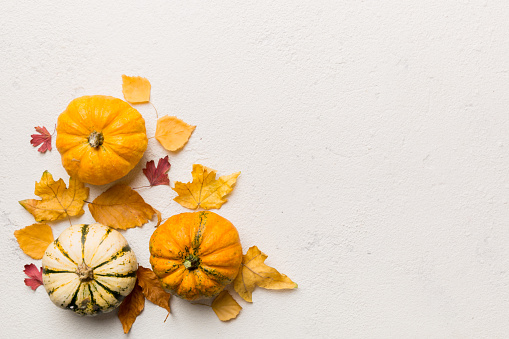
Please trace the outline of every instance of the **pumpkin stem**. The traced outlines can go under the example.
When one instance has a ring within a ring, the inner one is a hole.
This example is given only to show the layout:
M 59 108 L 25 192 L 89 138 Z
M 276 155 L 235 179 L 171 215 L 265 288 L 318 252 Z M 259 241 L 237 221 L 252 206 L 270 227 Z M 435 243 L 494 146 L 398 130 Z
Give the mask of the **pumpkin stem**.
M 89 135 L 88 140 L 88 141 L 91 147 L 95 148 L 100 146 L 102 145 L 104 141 L 104 137 L 102 133 L 95 131 L 94 131 Z
M 77 267 L 76 273 L 81 281 L 84 282 L 89 281 L 94 279 L 93 270 L 92 268 L 87 265 L 83 262 Z
M 184 267 L 190 271 L 197 269 L 199 266 L 201 261 L 200 261 L 199 257 L 189 254 L 183 263 Z

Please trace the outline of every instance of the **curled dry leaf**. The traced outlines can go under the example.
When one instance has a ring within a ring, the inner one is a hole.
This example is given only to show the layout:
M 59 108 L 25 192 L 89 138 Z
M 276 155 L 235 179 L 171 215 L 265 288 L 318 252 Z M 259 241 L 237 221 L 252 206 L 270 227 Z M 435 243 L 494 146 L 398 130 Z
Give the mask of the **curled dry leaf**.
M 216 171 L 199 164 L 194 164 L 192 173 L 193 181 L 185 184 L 177 181 L 173 190 L 179 194 L 174 200 L 183 206 L 190 209 L 195 209 L 199 207 L 206 209 L 219 208 L 227 201 L 224 197 L 232 191 L 240 172 L 229 175 L 221 176 L 216 181 Z
M 39 270 L 34 264 L 24 265 L 24 273 L 30 278 L 25 278 L 24 280 L 25 284 L 35 291 L 37 288 L 43 284 L 42 277 L 42 266 Z
M 123 80 L 122 89 L 125 100 L 132 104 L 145 103 L 150 101 L 150 97 L 151 85 L 149 81 L 145 78 L 137 76 L 132 77 L 124 75 L 122 75 L 122 82 Z
M 54 181 L 52 175 L 46 170 L 42 176 L 41 181 L 35 184 L 35 194 L 43 199 L 42 200 L 30 199 L 19 201 L 22 206 L 34 216 L 35 220 L 39 222 L 44 221 L 53 221 L 72 216 L 78 216 L 84 213 L 83 207 L 84 203 L 88 196 L 89 192 L 89 188 L 85 187 L 83 183 L 78 180 L 71 177 L 69 180 L 69 188 L 67 188 L 63 180 Z
M 167 185 L 171 184 L 170 183 L 169 178 L 167 173 L 170 169 L 171 165 L 169 162 L 169 157 L 168 156 L 159 159 L 157 167 L 156 168 L 155 163 L 153 160 L 146 162 L 146 168 L 143 169 L 143 172 L 149 181 L 150 186 Z
M 138 315 L 143 311 L 145 302 L 145 298 L 143 294 L 142 289 L 137 283 L 134 288 L 130 294 L 125 298 L 119 307 L 118 312 L 118 317 L 123 327 L 124 333 L 128 333 L 130 330 Z
M 20 247 L 23 251 L 27 255 L 34 259 L 42 259 L 46 249 L 52 243 L 54 239 L 51 227 L 48 224 L 37 223 L 15 231 L 14 234 L 18 242 Z
M 285 275 L 280 273 L 275 269 L 264 264 L 267 257 L 267 255 L 263 253 L 255 246 L 252 246 L 243 257 L 243 260 L 238 274 L 234 281 L 234 289 L 243 299 L 249 302 L 252 302 L 252 293 L 256 286 L 257 286 L 267 289 L 293 289 L 298 287 L 298 285 Z
M 174 116 L 167 116 L 159 118 L 157 122 L 155 138 L 159 141 L 164 148 L 170 151 L 176 151 L 182 148 L 186 144 L 192 133 L 196 127 L 188 124 Z
M 117 184 L 101 194 L 93 202 L 89 204 L 89 209 L 94 219 L 98 222 L 116 229 L 126 229 L 141 226 L 150 220 L 157 213 L 155 209 L 144 201 L 144 200 L 138 193 L 128 186 L 124 184 Z
M 32 134 L 31 144 L 35 147 L 36 147 L 42 144 L 42 146 L 38 148 L 38 152 L 44 153 L 49 150 L 51 152 L 52 148 L 51 144 L 52 136 L 45 127 L 35 127 L 36 132 L 40 133 L 38 134 Z
M 236 318 L 242 308 L 229 293 L 228 291 L 224 290 L 214 299 L 211 306 L 213 310 L 221 321 L 227 321 Z
M 170 302 L 171 294 L 166 292 L 162 287 L 159 280 L 153 271 L 150 269 L 139 266 L 137 273 L 137 283 L 142 289 L 144 297 L 153 303 L 165 309 L 169 312 L 171 312 L 170 307 Z

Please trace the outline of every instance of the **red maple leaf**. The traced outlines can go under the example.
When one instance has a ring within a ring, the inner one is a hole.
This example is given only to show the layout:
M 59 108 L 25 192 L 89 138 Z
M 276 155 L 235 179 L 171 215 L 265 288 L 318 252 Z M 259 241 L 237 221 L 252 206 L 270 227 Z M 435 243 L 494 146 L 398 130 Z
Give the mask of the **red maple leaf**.
M 143 169 L 143 172 L 149 181 L 151 186 L 164 185 L 170 185 L 168 174 L 167 173 L 170 169 L 171 165 L 169 162 L 169 157 L 167 156 L 164 158 L 160 158 L 156 169 L 155 163 L 153 160 L 146 162 L 146 168 Z
M 25 265 L 24 268 L 24 273 L 31 278 L 25 278 L 24 281 L 26 285 L 32 288 L 32 290 L 36 290 L 37 288 L 43 284 L 42 279 L 42 266 L 40 270 L 33 264 L 29 264 L 31 265 Z
M 31 144 L 35 147 L 39 146 L 41 143 L 42 145 L 38 150 L 39 152 L 44 153 L 49 150 L 51 151 L 52 148 L 51 143 L 52 136 L 51 135 L 46 128 L 47 127 L 35 127 L 35 129 L 39 134 L 32 134 Z

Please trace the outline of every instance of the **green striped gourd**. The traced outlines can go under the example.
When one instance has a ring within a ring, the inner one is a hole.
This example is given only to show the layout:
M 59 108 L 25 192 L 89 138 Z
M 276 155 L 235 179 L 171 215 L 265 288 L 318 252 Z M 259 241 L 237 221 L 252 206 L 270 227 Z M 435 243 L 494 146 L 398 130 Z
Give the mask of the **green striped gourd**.
M 134 253 L 129 246 L 125 238 L 119 232 L 101 224 L 92 224 L 74 225 L 64 230 L 54 242 L 49 245 L 42 259 L 43 275 L 43 284 L 53 303 L 60 307 L 71 310 L 81 315 L 94 315 L 111 311 L 118 306 L 121 302 L 134 288 L 136 281 L 137 261 Z

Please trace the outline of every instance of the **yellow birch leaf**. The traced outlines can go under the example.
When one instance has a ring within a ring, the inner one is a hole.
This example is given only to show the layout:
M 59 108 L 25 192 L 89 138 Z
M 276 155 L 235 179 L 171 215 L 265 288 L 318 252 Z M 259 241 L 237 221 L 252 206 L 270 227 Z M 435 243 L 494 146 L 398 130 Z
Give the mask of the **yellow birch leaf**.
M 227 321 L 237 317 L 242 308 L 229 293 L 224 289 L 214 300 L 211 305 L 213 310 L 221 321 Z
M 145 302 L 145 298 L 142 292 L 142 289 L 137 283 L 131 293 L 127 296 L 125 298 L 119 307 L 118 312 L 118 317 L 123 327 L 124 333 L 128 333 L 130 330 L 138 315 L 143 311 Z
M 156 129 L 155 137 L 163 147 L 167 150 L 172 151 L 176 151 L 182 148 L 186 144 L 192 133 L 196 127 L 188 124 L 174 116 L 167 116 L 159 118 L 157 122 Z
M 49 225 L 41 223 L 37 223 L 15 231 L 14 234 L 18 242 L 20 247 L 23 251 L 27 255 L 34 259 L 42 259 L 46 249 L 52 243 L 54 239 L 51 227 Z
M 139 266 L 137 273 L 137 282 L 142 289 L 144 295 L 146 299 L 170 312 L 170 303 L 171 294 L 166 292 L 162 287 L 160 282 L 154 272 L 150 269 Z
M 125 100 L 132 104 L 145 103 L 150 101 L 150 97 L 151 85 L 149 81 L 145 78 L 137 76 L 133 77 L 122 75 L 122 89 Z
M 232 191 L 240 172 L 229 175 L 221 176 L 216 181 L 216 171 L 199 164 L 194 164 L 192 173 L 193 181 L 185 184 L 177 181 L 173 190 L 179 194 L 174 200 L 186 208 L 193 209 L 200 207 L 207 210 L 214 208 L 218 209 L 228 200 L 223 197 Z
M 39 222 L 44 221 L 53 221 L 72 216 L 78 216 L 84 213 L 83 207 L 84 203 L 88 196 L 89 192 L 89 188 L 85 187 L 83 183 L 76 179 L 71 177 L 69 180 L 69 188 L 67 188 L 63 180 L 54 181 L 52 175 L 46 170 L 42 176 L 41 181 L 35 184 L 35 194 L 43 199 L 42 200 L 30 199 L 19 201 L 22 206 L 34 216 L 35 220 Z
M 293 289 L 298 287 L 298 285 L 285 275 L 280 273 L 275 269 L 264 264 L 267 257 L 267 255 L 262 252 L 255 246 L 252 246 L 243 257 L 243 260 L 238 274 L 234 281 L 234 289 L 243 299 L 249 302 L 252 302 L 252 293 L 256 286 L 257 286 L 267 289 Z
M 118 184 L 113 186 L 96 198 L 93 202 L 89 204 L 89 209 L 94 219 L 98 222 L 116 229 L 126 229 L 141 226 L 150 220 L 156 213 L 155 209 L 144 201 L 144 200 L 138 193 L 128 186 L 124 184 Z

